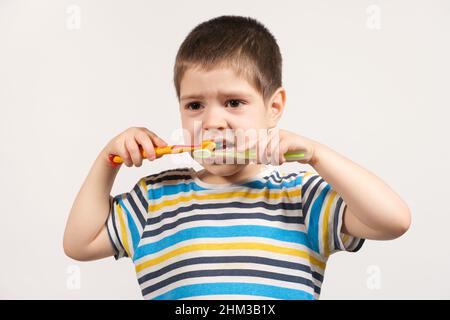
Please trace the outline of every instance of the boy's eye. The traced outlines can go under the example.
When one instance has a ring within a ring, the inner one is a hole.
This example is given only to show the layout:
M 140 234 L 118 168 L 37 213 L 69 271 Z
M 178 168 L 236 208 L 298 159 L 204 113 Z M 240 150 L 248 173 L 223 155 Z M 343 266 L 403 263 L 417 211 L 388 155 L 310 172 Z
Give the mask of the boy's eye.
M 226 102 L 228 103 L 227 104 L 229 103 L 232 108 L 236 108 L 240 106 L 240 104 L 243 104 L 243 102 L 239 100 L 230 100 Z
M 188 109 L 195 110 L 199 110 L 201 107 L 200 103 L 196 102 L 192 102 L 194 103 L 191 103 L 186 106 Z

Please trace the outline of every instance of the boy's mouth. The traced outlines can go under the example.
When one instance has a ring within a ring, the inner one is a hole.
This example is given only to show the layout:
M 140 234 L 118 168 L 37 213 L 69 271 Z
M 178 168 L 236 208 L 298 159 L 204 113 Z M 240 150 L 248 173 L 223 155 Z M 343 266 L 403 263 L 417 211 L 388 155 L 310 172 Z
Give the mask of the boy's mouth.
M 229 140 L 225 139 L 215 139 L 214 141 L 216 144 L 216 150 L 220 150 L 224 149 L 228 150 L 230 149 L 234 149 L 235 144 L 234 141 Z

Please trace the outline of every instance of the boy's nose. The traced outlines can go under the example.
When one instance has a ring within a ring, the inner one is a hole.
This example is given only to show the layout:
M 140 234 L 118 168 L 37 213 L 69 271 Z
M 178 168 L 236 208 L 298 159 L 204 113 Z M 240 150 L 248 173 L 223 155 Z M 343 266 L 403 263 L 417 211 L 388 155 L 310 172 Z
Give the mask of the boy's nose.
M 202 119 L 202 124 L 203 130 L 222 130 L 227 128 L 228 126 L 227 121 L 225 115 L 221 112 L 220 108 L 209 108 L 205 113 L 204 111 L 204 116 Z

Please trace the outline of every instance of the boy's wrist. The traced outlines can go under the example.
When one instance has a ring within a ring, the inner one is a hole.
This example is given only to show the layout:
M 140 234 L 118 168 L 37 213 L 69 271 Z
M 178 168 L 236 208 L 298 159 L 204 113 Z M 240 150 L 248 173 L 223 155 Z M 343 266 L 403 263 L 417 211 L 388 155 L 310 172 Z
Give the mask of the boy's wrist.
M 324 146 L 318 142 L 316 141 L 311 140 L 312 150 L 312 155 L 308 163 L 309 164 L 314 167 L 315 166 L 318 164 L 320 157 L 321 150 L 322 150 Z
M 121 167 L 121 164 L 115 165 L 113 164 L 109 158 L 110 153 L 109 152 L 106 147 L 104 148 L 103 148 L 99 155 L 97 159 L 104 168 L 110 169 L 114 171 L 118 171 Z

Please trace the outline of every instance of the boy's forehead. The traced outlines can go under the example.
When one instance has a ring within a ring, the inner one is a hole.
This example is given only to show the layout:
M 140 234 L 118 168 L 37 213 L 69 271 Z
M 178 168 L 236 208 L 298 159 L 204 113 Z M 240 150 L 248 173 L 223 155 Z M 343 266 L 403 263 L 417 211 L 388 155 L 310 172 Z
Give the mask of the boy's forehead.
M 238 95 L 251 97 L 258 93 L 256 91 L 252 86 L 245 78 L 237 74 L 233 69 L 224 67 L 207 70 L 196 68 L 189 68 L 185 73 L 180 83 L 180 92 L 181 99 L 198 98 L 207 96 L 230 95 Z

